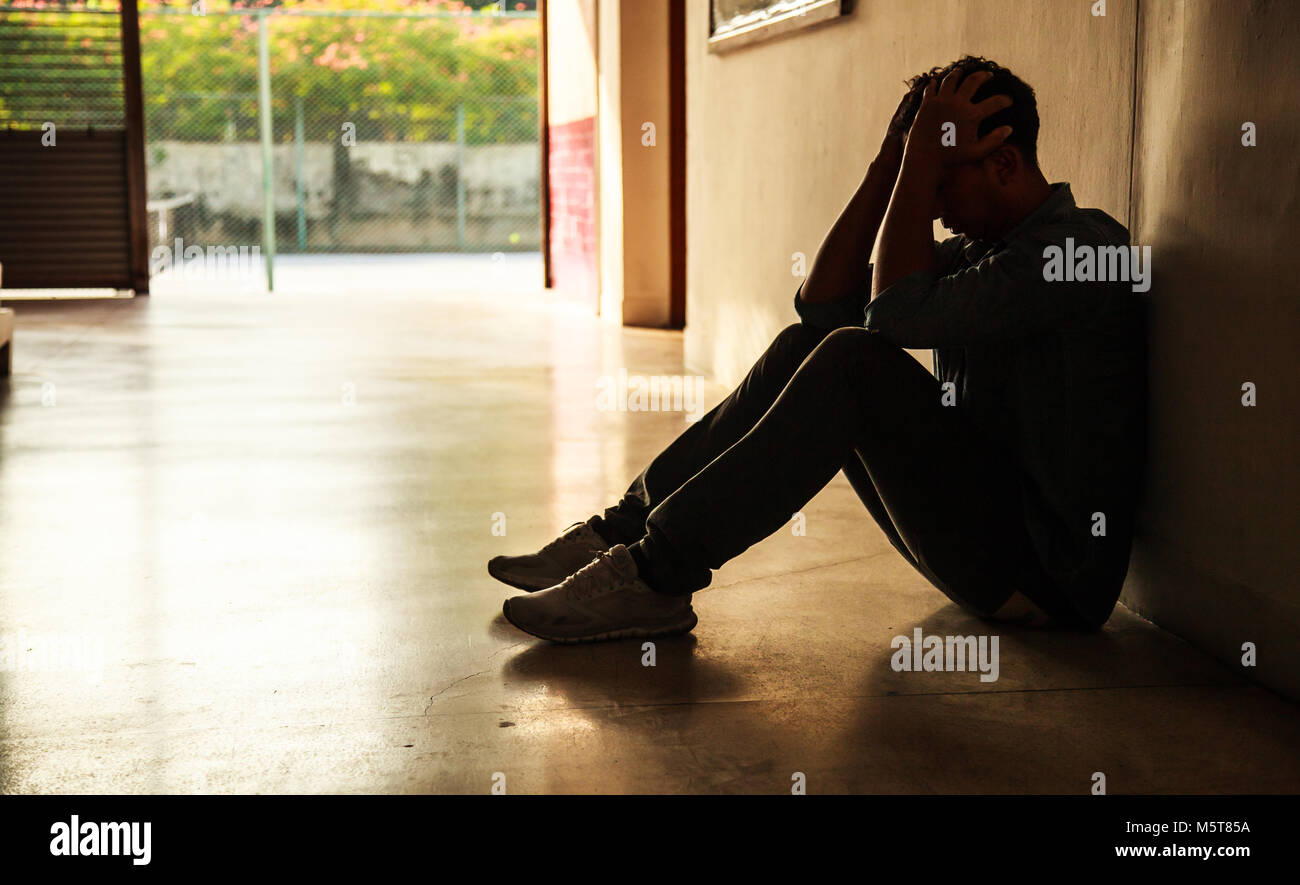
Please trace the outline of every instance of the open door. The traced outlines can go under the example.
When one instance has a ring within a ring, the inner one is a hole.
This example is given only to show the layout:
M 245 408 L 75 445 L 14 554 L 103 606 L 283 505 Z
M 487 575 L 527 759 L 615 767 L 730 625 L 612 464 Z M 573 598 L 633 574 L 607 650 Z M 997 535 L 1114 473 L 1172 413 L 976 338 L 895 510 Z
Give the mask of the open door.
M 685 2 L 621 4 L 613 0 L 545 0 L 542 17 L 544 55 L 542 89 L 544 161 L 542 175 L 544 250 L 548 285 L 597 312 L 630 325 L 682 329 L 686 304 Z

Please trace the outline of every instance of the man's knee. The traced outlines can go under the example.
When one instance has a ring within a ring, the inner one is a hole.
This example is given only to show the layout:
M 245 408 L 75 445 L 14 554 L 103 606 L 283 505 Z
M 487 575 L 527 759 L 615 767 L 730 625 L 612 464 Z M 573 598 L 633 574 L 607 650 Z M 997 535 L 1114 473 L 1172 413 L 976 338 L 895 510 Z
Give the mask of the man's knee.
M 931 372 L 920 364 L 910 353 L 876 333 L 861 327 L 844 327 L 831 332 L 812 353 L 805 365 L 806 370 L 823 378 L 827 384 L 843 383 L 851 385 L 866 404 L 883 409 L 893 408 L 902 401 L 931 396 L 937 383 Z
M 822 330 L 802 323 L 792 323 L 779 332 L 775 337 L 774 343 L 785 344 L 810 344 L 814 346 L 828 334 L 826 330 Z
M 822 330 L 800 323 L 795 323 L 786 327 L 776 335 L 768 349 L 769 353 L 778 352 L 786 355 L 793 360 L 793 365 L 796 366 L 814 350 L 828 334 L 826 330 Z
M 898 354 L 906 354 L 901 349 L 882 338 L 879 334 L 862 327 L 841 327 L 827 334 L 818 347 L 816 353 L 820 358 L 829 360 L 839 364 L 851 364 L 863 368 L 892 359 L 896 359 Z
M 826 339 L 828 343 L 833 342 L 837 345 L 846 347 L 857 346 L 862 343 L 878 336 L 864 327 L 858 326 L 848 326 L 838 328 L 827 334 Z

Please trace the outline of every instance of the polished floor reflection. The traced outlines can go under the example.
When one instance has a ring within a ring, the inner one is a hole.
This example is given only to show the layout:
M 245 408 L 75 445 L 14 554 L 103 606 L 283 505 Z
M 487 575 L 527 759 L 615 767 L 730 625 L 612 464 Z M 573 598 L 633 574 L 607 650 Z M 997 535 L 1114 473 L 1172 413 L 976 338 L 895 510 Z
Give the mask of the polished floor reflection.
M 809 792 L 1086 793 L 1101 771 L 1111 793 L 1300 791 L 1300 715 L 1297 708 L 1124 609 L 1095 637 L 1001 628 L 998 681 L 967 672 L 896 672 L 889 666 L 897 634 L 982 635 L 992 631 L 948 603 L 895 555 L 840 477 L 805 509 L 806 533 L 781 532 L 730 564 L 695 601 L 701 620 L 693 637 L 657 643 L 655 667 L 644 666 L 640 642 L 557 648 L 516 633 L 498 614 L 507 593 L 484 569 L 491 554 L 530 550 L 615 497 L 645 460 L 683 426 L 683 414 L 596 409 L 601 377 L 682 373 L 680 335 L 606 327 L 540 293 L 371 287 L 363 277 L 329 284 L 280 294 L 178 292 L 135 301 L 19 303 L 14 372 L 0 414 L 0 790 L 19 792 L 487 792 L 503 775 L 508 792 L 789 792 L 794 772 L 805 774 Z

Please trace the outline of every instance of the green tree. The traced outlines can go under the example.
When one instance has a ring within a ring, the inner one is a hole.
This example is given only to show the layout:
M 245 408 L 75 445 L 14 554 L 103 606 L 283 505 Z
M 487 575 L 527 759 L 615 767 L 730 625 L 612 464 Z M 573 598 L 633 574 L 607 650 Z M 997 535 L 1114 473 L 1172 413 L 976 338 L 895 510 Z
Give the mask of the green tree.
M 142 62 L 149 140 L 244 141 L 257 139 L 258 10 L 267 10 L 276 139 L 292 138 L 295 102 L 301 100 L 309 139 L 335 138 L 344 122 L 354 123 L 358 139 L 400 141 L 451 140 L 455 135 L 458 106 L 464 106 L 467 141 L 473 144 L 532 141 L 537 128 L 538 23 L 534 15 L 507 18 L 477 11 L 456 0 L 287 0 L 241 3 L 206 0 L 206 14 L 194 15 L 191 0 L 141 5 Z

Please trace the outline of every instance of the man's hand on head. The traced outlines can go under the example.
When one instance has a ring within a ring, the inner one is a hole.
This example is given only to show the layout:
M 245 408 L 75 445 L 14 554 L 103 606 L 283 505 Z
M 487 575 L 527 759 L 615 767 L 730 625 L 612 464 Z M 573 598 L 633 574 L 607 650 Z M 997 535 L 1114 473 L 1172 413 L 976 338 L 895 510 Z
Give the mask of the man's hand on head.
M 1004 95 L 990 96 L 977 104 L 972 102 L 972 96 L 993 74 L 986 71 L 977 71 L 963 77 L 954 69 L 939 84 L 932 80 L 925 87 L 920 106 L 906 139 L 905 157 L 915 162 L 932 164 L 936 170 L 942 167 L 981 160 L 1005 141 L 1012 131 L 1011 126 L 1001 126 L 982 137 L 978 136 L 979 125 L 985 118 L 1011 105 L 1011 97 Z
M 970 100 L 979 87 L 993 75 L 980 70 L 963 78 L 955 69 L 939 83 L 926 82 L 919 108 L 908 132 L 901 169 L 882 225 L 872 280 L 872 300 L 894 283 L 913 272 L 932 271 L 935 265 L 932 225 L 938 192 L 946 167 L 981 160 L 998 147 L 1012 133 L 1009 126 L 999 127 L 982 138 L 978 136 L 979 122 L 1011 104 L 1009 96 L 997 95 L 975 104 Z
M 886 139 L 897 139 L 900 144 L 905 143 L 911 120 L 914 118 L 916 106 L 919 106 L 920 98 L 909 89 L 903 96 L 891 118 L 887 128 Z
M 891 168 L 896 173 L 902 162 L 907 135 L 906 116 L 912 97 L 910 92 L 904 95 L 888 124 L 887 129 L 876 156 L 876 162 Z
M 907 113 L 917 97 L 909 91 L 903 98 L 893 116 L 878 150 L 857 190 L 828 232 L 799 291 L 799 302 L 807 304 L 832 301 L 849 294 L 856 297 L 863 292 L 870 275 L 869 259 L 903 162 Z M 858 320 L 862 317 L 860 304 L 856 312 Z

